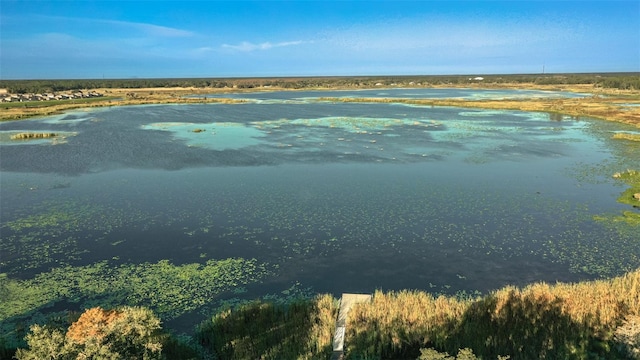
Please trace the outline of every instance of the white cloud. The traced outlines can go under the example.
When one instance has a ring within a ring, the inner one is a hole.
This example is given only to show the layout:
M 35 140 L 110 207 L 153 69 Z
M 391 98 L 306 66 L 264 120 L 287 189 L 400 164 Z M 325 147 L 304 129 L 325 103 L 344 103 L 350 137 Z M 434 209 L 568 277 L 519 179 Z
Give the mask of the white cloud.
M 156 37 L 188 37 L 196 35 L 193 31 L 164 26 L 146 23 L 116 20 L 93 18 L 87 18 L 43 15 L 37 15 L 32 18 L 37 18 L 46 23 L 57 24 L 63 24 L 65 31 L 71 31 L 74 27 L 68 25 L 75 23 L 75 25 L 82 25 L 82 29 L 87 29 L 96 30 L 99 28 L 107 26 L 114 30 L 117 28 L 130 31 L 134 31 Z
M 201 54 L 208 53 L 216 50 L 215 49 L 215 48 L 208 46 L 204 46 L 192 50 L 192 53 Z
M 294 41 L 273 43 L 269 42 L 265 42 L 258 44 L 254 44 L 246 41 L 236 45 L 223 44 L 222 47 L 226 49 L 230 49 L 236 51 L 249 52 L 257 50 L 268 50 L 274 48 L 292 46 L 300 45 L 306 42 L 302 41 Z
M 150 35 L 162 37 L 187 37 L 195 35 L 191 31 L 145 23 L 130 22 L 111 20 L 91 20 L 94 21 L 101 22 L 106 24 L 110 24 L 120 26 L 137 29 Z

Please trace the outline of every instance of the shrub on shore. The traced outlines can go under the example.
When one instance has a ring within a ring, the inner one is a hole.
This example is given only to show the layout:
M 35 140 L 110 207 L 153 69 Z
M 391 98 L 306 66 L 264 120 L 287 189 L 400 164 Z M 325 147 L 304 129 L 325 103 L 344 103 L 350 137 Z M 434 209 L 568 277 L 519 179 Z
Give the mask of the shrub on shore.
M 58 359 L 156 359 L 161 359 L 162 346 L 160 334 L 160 321 L 149 309 L 134 307 L 126 307 L 116 310 L 107 310 L 97 307 L 86 310 L 68 329 L 65 333 L 62 329 L 48 328 L 34 324 L 26 338 L 29 349 L 17 349 L 16 356 L 17 360 Z

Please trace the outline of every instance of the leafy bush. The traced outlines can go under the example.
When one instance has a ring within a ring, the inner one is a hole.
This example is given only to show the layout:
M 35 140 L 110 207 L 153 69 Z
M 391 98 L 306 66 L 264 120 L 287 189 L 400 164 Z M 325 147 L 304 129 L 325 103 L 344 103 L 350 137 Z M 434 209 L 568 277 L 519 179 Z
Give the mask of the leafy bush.
M 75 323 L 71 325 L 65 333 L 60 329 L 44 327 L 39 325 L 33 325 L 26 339 L 29 349 L 18 349 L 16 356 L 17 360 L 66 359 L 152 359 L 161 359 L 162 346 L 160 332 L 160 320 L 148 309 L 136 307 L 126 307 L 116 310 L 104 310 L 99 307 L 86 310 Z

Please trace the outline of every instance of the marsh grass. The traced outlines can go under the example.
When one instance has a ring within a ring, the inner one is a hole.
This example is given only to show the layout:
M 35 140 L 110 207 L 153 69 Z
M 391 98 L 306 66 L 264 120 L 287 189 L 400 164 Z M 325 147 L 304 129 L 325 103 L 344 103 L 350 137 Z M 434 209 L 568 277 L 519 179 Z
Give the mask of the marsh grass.
M 470 348 L 480 357 L 488 359 L 509 355 L 513 359 L 555 358 L 559 359 L 608 358 L 624 358 L 613 335 L 626 317 L 639 315 L 640 309 L 640 269 L 617 278 L 573 284 L 533 284 L 523 289 L 507 287 L 477 299 L 457 299 L 449 297 L 436 297 L 417 291 L 406 291 L 386 293 L 376 292 L 372 303 L 355 305 L 349 316 L 346 338 L 348 359 L 360 359 L 418 358 L 421 348 L 433 348 L 455 354 L 462 348 Z
M 614 139 L 620 139 L 638 142 L 640 142 L 640 134 L 630 133 L 616 133 L 611 137 Z
M 617 278 L 577 283 L 559 283 L 554 285 L 538 283 L 522 288 L 509 286 L 480 297 L 435 296 L 421 291 L 376 292 L 371 302 L 355 305 L 349 314 L 345 342 L 347 359 L 417 359 L 426 352 L 459 354 L 460 349 L 468 349 L 468 353 L 483 359 L 582 359 L 591 358 L 622 359 L 638 350 L 637 320 L 640 316 L 640 269 Z M 197 331 L 197 341 L 221 359 L 328 359 L 331 353 L 331 342 L 337 311 L 337 300 L 329 295 L 322 295 L 310 300 L 295 301 L 287 305 L 264 302 L 256 302 L 216 314 L 211 320 L 203 323 Z
M 162 104 L 183 104 L 206 103 L 219 103 L 228 104 L 245 103 L 245 100 L 210 98 L 206 99 L 198 98 L 188 98 L 179 94 L 171 93 L 165 93 L 151 94 L 146 96 L 131 98 L 127 98 L 124 93 L 120 93 L 116 96 L 71 100 L 40 101 L 9 103 L 3 103 L 0 106 L 0 121 L 6 121 L 24 119 L 39 116 L 46 116 L 60 114 L 69 110 L 96 107 L 103 107 L 133 105 Z M 194 91 L 183 94 L 192 94 Z
M 19 133 L 12 135 L 11 134 L 11 139 L 14 140 L 34 139 L 38 139 L 49 138 L 58 136 L 58 134 L 57 133 L 45 132 L 40 133 L 32 132 L 21 132 L 23 133 Z
M 244 305 L 235 310 L 229 309 L 216 314 L 212 319 L 201 324 L 197 332 L 198 341 L 220 359 L 314 359 L 327 358 L 331 355 L 333 334 L 338 308 L 337 301 L 329 295 L 322 295 L 312 300 L 296 300 L 285 305 L 259 301 Z

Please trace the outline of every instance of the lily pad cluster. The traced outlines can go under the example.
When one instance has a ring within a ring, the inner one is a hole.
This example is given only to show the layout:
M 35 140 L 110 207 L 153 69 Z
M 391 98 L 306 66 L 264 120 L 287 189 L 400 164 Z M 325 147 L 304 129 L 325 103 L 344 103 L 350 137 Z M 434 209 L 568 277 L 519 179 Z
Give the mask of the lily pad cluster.
M 165 260 L 154 263 L 127 264 L 115 265 L 106 261 L 84 266 L 65 266 L 55 268 L 48 272 L 41 273 L 31 279 L 23 280 L 14 279 L 3 273 L 0 277 L 1 300 L 0 305 L 0 320 L 4 334 L 15 334 L 20 331 L 20 321 L 61 303 L 67 304 L 68 308 L 84 309 L 96 306 L 111 308 L 125 305 L 134 306 L 144 306 L 150 308 L 164 320 L 169 320 L 207 305 L 215 304 L 219 295 L 239 287 L 261 281 L 273 271 L 269 266 L 254 259 L 230 259 L 221 260 L 210 260 L 203 263 L 195 263 L 176 265 Z
M 56 266 L 80 262 L 83 255 L 90 251 L 90 245 L 98 242 L 105 241 L 107 235 L 115 230 L 126 227 L 147 226 L 154 222 L 150 215 L 129 207 L 121 208 L 105 205 L 69 200 L 58 201 L 46 200 L 41 203 L 22 210 L 24 216 L 19 215 L 12 220 L 3 223 L 1 227 L 3 240 L 0 244 L 0 251 L 4 255 L 1 264 L 7 273 L 13 274 L 24 273 L 27 269 L 31 272 L 54 265 Z

